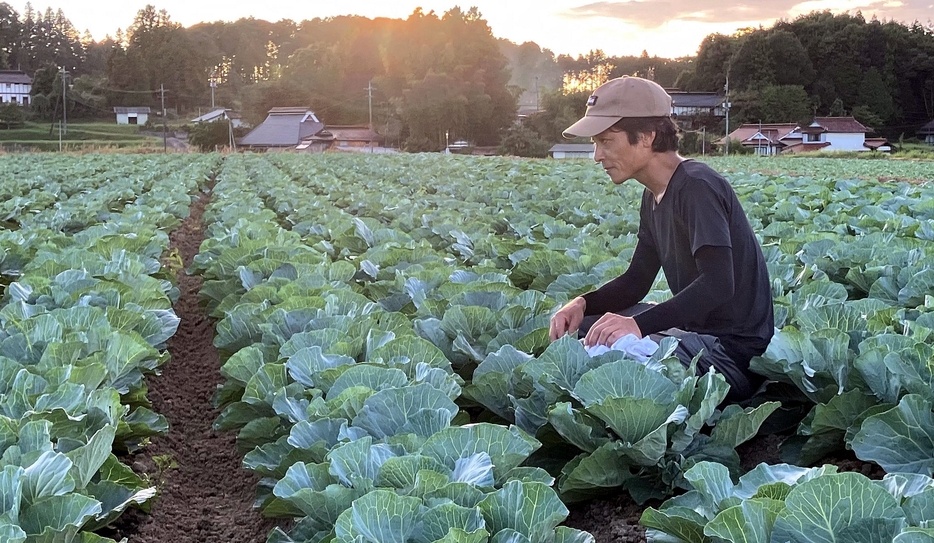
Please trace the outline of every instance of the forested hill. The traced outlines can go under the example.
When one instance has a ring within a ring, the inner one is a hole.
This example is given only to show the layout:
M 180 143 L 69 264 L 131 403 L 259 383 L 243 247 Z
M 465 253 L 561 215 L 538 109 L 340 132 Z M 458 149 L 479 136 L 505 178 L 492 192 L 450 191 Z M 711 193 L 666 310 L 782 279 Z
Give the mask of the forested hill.
M 253 124 L 263 119 L 270 106 L 306 105 L 330 125 L 373 122 L 389 143 L 415 150 L 440 150 L 446 138 L 466 139 L 479 145 L 495 145 L 520 108 L 549 110 L 548 130 L 556 130 L 584 104 L 579 98 L 606 80 L 626 73 L 652 78 L 667 87 L 722 92 L 728 72 L 735 120 L 798 121 L 813 115 L 850 114 L 892 137 L 912 131 L 934 116 L 934 31 L 929 27 L 865 20 L 860 16 L 813 13 L 766 29 L 744 30 L 732 35 L 708 35 L 695 57 L 668 59 L 647 56 L 611 57 L 598 50 L 575 58 L 544 50 L 534 43 L 516 44 L 496 38 L 478 10 L 454 8 L 442 14 L 417 9 L 404 20 L 347 16 L 302 21 L 245 19 L 202 23 L 185 28 L 165 11 L 146 5 L 125 28 L 98 42 L 79 32 L 62 11 L 18 11 L 0 2 L 0 68 L 21 69 L 35 78 L 30 114 L 39 120 L 60 116 L 62 66 L 71 85 L 65 97 L 69 118 L 112 116 L 112 106 L 161 104 L 159 88 L 164 87 L 166 107 L 186 117 L 212 104 L 211 81 L 215 81 L 214 103 L 239 109 Z
M 715 34 L 707 37 L 700 46 L 694 69 L 681 75 L 677 86 L 694 91 L 723 91 L 728 73 L 733 104 L 741 120 L 772 122 L 799 121 L 814 115 L 854 115 L 862 122 L 894 138 L 903 133 L 911 136 L 915 129 L 934 118 L 934 27 L 917 23 L 907 26 L 895 22 L 867 21 L 860 15 L 834 15 L 828 12 L 815 12 L 790 21 L 781 21 L 770 28 L 745 31 L 730 36 Z

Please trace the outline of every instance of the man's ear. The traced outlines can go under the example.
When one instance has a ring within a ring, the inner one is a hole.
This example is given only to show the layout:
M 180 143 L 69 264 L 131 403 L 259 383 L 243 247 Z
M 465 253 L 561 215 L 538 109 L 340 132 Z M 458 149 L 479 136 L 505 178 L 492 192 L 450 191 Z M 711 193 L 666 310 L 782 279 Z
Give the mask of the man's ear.
M 640 143 L 647 147 L 651 147 L 653 144 L 657 134 L 656 130 L 647 132 L 640 133 Z

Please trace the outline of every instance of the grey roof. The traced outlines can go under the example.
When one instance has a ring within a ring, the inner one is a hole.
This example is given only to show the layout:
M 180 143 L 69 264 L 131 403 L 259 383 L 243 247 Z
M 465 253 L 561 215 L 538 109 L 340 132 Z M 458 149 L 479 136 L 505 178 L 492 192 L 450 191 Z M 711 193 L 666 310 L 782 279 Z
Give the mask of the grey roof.
M 718 94 L 713 93 L 668 92 L 672 99 L 672 103 L 673 107 L 711 107 L 709 108 L 719 107 L 723 104 L 724 98 Z
M 917 133 L 923 135 L 934 134 L 934 119 L 920 128 Z
M 563 144 L 556 144 L 548 150 L 551 152 L 568 152 L 589 153 L 594 151 L 594 144 L 581 144 L 565 143 Z
M 205 122 L 209 121 L 214 120 L 223 116 L 228 110 L 224 108 L 218 108 L 210 112 L 195 118 L 190 121 L 192 122 Z
M 149 114 L 151 111 L 149 106 L 145 106 L 143 107 L 114 107 L 114 112 L 118 114 L 138 113 L 144 113 Z
M 240 145 L 264 146 L 273 147 L 297 146 L 302 139 L 312 136 L 324 128 L 324 123 L 315 122 L 310 119 L 305 122 L 301 122 L 308 110 L 302 108 L 300 113 L 287 114 L 276 112 L 275 114 L 270 113 L 264 121 L 240 140 Z
M 17 70 L 0 70 L 0 83 L 21 84 L 32 84 L 32 78 L 24 72 Z

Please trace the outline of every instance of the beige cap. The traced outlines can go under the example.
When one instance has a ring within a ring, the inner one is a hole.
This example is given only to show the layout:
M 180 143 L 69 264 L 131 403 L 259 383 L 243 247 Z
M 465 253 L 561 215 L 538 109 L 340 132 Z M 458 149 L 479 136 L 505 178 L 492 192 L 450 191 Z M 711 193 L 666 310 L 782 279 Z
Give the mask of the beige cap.
M 663 88 L 655 82 L 637 77 L 624 76 L 609 81 L 596 89 L 588 100 L 585 116 L 563 132 L 564 137 L 569 138 L 578 136 L 592 137 L 608 129 L 622 118 L 641 117 L 667 117 L 671 115 L 671 98 Z

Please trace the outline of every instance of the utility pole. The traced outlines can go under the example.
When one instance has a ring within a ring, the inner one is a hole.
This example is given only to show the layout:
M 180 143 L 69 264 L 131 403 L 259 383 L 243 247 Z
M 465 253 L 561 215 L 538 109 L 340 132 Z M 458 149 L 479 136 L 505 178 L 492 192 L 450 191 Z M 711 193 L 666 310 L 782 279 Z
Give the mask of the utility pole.
M 370 130 L 374 129 L 373 128 L 372 111 L 372 92 L 373 88 L 372 85 L 372 81 L 369 81 L 367 89 L 368 93 L 369 125 Z
M 539 110 L 540 95 L 539 90 L 539 76 L 535 76 L 535 90 L 536 94 L 535 111 L 538 112 Z
M 215 88 L 217 87 L 216 74 L 216 67 L 212 72 L 209 82 L 211 90 L 211 96 L 212 112 L 215 108 Z
M 702 128 L 702 156 L 706 156 L 706 126 L 705 124 Z
M 161 102 L 162 107 L 163 129 L 163 133 L 164 153 L 167 153 L 167 146 L 166 123 L 166 111 L 164 101 L 164 84 L 160 84 Z
M 729 89 L 729 73 L 730 69 L 728 66 L 727 71 L 725 89 L 725 109 L 726 137 L 725 154 L 729 156 L 730 146 L 730 140 L 729 136 L 730 132 L 729 127 L 729 112 L 730 108 Z
M 62 96 L 63 100 L 63 114 L 64 134 L 67 135 L 67 116 L 66 118 L 67 106 L 66 108 L 67 103 L 65 99 L 66 85 L 66 71 L 64 65 L 62 68 L 62 78 L 63 92 Z

